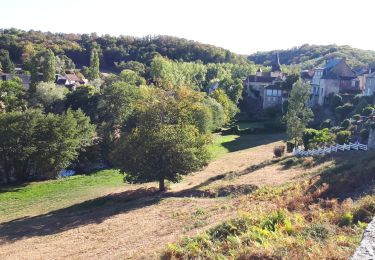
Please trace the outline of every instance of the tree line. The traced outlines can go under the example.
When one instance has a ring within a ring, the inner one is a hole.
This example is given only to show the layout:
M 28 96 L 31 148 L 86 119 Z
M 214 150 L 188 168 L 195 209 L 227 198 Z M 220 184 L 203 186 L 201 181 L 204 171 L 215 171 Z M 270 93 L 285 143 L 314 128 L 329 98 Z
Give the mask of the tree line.
M 165 188 L 164 180 L 178 181 L 182 176 L 207 164 L 210 156 L 207 146 L 211 141 L 211 133 L 231 121 L 238 111 L 238 106 L 243 91 L 242 78 L 256 70 L 252 64 L 210 63 L 174 61 L 157 54 L 146 68 L 143 64 L 135 61 L 124 63 L 122 73 L 103 75 L 99 70 L 101 59 L 98 48 L 91 48 L 89 66 L 76 73 L 85 74 L 90 80 L 89 85 L 82 85 L 73 90 L 54 84 L 54 77 L 61 64 L 71 64 L 70 60 L 56 56 L 51 49 L 45 49 L 35 52 L 29 57 L 32 80 L 32 87 L 27 91 L 23 88 L 21 79 L 15 77 L 11 80 L 0 82 L 0 181 L 8 183 L 45 179 L 56 178 L 62 169 L 73 168 L 83 171 L 99 160 L 109 167 L 118 167 L 125 172 L 125 179 L 130 182 L 158 181 L 160 190 Z M 213 83 L 218 83 L 216 90 L 207 91 Z
M 2 29 L 0 32 L 0 49 L 4 49 L 8 51 L 12 60 L 18 63 L 24 63 L 31 53 L 46 49 L 52 50 L 55 54 L 60 56 L 64 55 L 68 57 L 76 64 L 80 66 L 88 66 L 92 47 L 98 48 L 101 59 L 101 66 L 104 68 L 112 68 L 121 67 L 123 62 L 136 61 L 145 64 L 150 64 L 155 55 L 159 54 L 172 60 L 184 61 L 187 62 L 200 61 L 205 64 L 210 63 L 229 63 L 240 64 L 249 63 L 245 57 L 215 46 L 179 38 L 167 36 L 147 36 L 139 38 L 128 36 L 121 36 L 117 37 L 108 35 L 99 36 L 95 33 L 91 34 L 78 34 L 46 33 L 38 31 L 25 31 L 17 29 Z

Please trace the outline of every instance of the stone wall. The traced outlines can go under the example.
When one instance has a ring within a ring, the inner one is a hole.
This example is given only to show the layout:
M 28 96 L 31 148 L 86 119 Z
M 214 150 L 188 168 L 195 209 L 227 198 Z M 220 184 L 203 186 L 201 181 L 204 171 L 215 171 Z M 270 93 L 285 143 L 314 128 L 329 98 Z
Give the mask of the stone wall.
M 364 233 L 364 235 L 362 241 L 360 245 L 355 252 L 351 259 L 352 260 L 366 260 L 375 259 L 375 217 L 374 220 L 369 224 L 368 225 Z
M 375 150 L 375 130 L 370 127 L 370 129 L 368 141 L 368 146 L 369 150 Z

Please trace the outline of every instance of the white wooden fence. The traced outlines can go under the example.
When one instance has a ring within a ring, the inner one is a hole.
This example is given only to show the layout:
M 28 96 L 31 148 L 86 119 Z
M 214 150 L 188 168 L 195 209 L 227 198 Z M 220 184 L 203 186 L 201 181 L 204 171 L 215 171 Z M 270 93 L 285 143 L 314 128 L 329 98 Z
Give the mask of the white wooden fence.
M 306 151 L 298 148 L 293 150 L 293 155 L 298 156 L 303 156 L 301 157 L 307 156 L 311 156 L 323 154 L 326 154 L 334 152 L 342 151 L 357 150 L 361 150 L 366 151 L 368 150 L 368 146 L 363 144 L 357 143 L 352 143 L 350 142 L 349 144 L 345 144 L 341 145 L 338 144 L 327 147 L 320 148 L 309 150 Z

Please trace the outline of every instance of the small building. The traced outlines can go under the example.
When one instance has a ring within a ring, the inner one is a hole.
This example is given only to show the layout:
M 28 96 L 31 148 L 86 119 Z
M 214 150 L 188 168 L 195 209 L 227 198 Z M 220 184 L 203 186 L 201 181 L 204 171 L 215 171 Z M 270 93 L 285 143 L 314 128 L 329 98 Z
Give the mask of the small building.
M 61 85 L 66 87 L 70 89 L 71 90 L 75 90 L 77 86 L 84 85 L 88 84 L 88 80 L 82 77 L 82 78 L 78 76 L 74 73 L 68 73 L 64 75 L 58 74 L 56 76 L 55 82 L 57 85 Z
M 350 93 L 352 94 L 361 93 L 363 89 L 363 81 L 361 81 L 353 70 L 349 66 L 346 62 L 346 59 L 337 59 L 333 58 L 326 61 L 324 67 L 314 69 L 314 74 L 311 81 L 311 96 L 310 105 L 323 105 L 326 101 L 327 97 L 331 94 L 340 94 Z
M 365 84 L 364 95 L 368 96 L 372 96 L 375 92 L 375 72 L 374 72 L 365 76 Z
M 262 69 L 258 69 L 255 75 L 249 75 L 244 82 L 244 90 L 246 94 L 247 98 L 251 99 L 255 102 L 260 104 L 259 110 L 264 108 L 272 106 L 272 104 L 277 105 L 279 101 L 281 96 L 281 92 L 279 97 L 277 92 L 281 90 L 281 82 L 285 81 L 287 75 L 281 71 L 281 66 L 279 60 L 279 55 L 277 54 L 273 62 L 271 71 L 263 72 Z M 272 94 L 275 93 L 275 96 Z
M 265 109 L 269 107 L 275 107 L 280 106 L 280 108 L 281 108 L 283 100 L 283 91 L 282 87 L 280 83 L 276 83 L 278 84 L 270 85 L 264 88 L 263 109 Z
M 21 71 L 19 74 L 1 73 L 0 71 L 0 80 L 5 81 L 11 80 L 12 79 L 16 77 L 20 78 L 22 82 L 23 86 L 26 91 L 29 90 L 31 82 L 31 78 L 30 75 L 21 73 Z

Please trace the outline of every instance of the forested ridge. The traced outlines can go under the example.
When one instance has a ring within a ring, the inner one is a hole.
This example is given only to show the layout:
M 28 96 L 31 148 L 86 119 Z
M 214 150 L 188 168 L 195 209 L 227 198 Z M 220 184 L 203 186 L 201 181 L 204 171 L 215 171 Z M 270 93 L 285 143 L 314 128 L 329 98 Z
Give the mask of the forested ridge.
M 173 60 L 189 62 L 194 61 L 200 61 L 205 64 L 210 63 L 249 63 L 245 56 L 238 55 L 228 50 L 215 46 L 175 37 L 158 35 L 141 37 L 104 35 L 100 36 L 94 33 L 90 34 L 56 33 L 36 31 L 25 31 L 17 29 L 0 29 L 0 49 L 4 49 L 9 51 L 11 59 L 19 63 L 26 59 L 33 52 L 48 48 L 52 50 L 56 55 L 65 55 L 72 59 L 77 66 L 88 65 L 91 48 L 98 48 L 100 51 L 102 68 L 115 68 L 118 63 L 132 61 L 137 61 L 142 63 L 149 64 L 154 56 L 158 54 Z
M 249 60 L 255 63 L 267 66 L 271 65 L 276 53 L 279 53 L 280 61 L 281 64 L 290 65 L 298 65 L 303 69 L 310 69 L 323 64 L 326 59 L 333 56 L 336 57 L 346 58 L 349 65 L 355 68 L 364 67 L 373 67 L 375 59 L 375 51 L 358 49 L 345 45 L 341 46 L 333 44 L 331 45 L 314 45 L 304 44 L 304 45 L 285 50 L 276 50 L 265 52 L 258 52 L 248 56 Z

